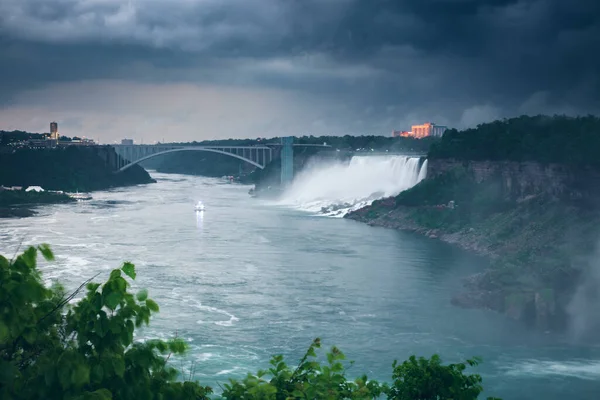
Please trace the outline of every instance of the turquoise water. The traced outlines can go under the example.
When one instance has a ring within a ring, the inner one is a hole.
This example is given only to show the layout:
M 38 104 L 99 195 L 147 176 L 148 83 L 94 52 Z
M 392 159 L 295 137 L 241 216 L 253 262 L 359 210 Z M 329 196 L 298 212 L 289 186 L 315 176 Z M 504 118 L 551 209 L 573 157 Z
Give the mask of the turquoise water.
M 268 204 L 247 195 L 249 187 L 226 184 L 214 179 L 173 175 L 153 174 L 158 184 L 94 193 L 93 201 L 40 208 L 39 217 L 0 221 L 0 252 L 13 255 L 22 240 L 26 243 L 51 242 L 58 261 L 43 265 L 45 278 L 59 279 L 73 288 L 99 271 L 105 276 L 125 259 L 135 263 L 139 272 L 136 287 L 146 287 L 162 309 L 139 337 L 182 337 L 189 341 L 192 353 L 185 360 L 177 361 L 185 371 L 194 366 L 196 379 L 211 386 L 266 366 L 270 355 L 281 352 L 295 362 L 314 338 L 320 336 L 326 346 L 337 344 L 355 364 L 348 372 L 385 380 L 390 378 L 392 361 L 414 354 L 428 356 L 436 352 L 449 362 L 480 355 L 485 363 L 475 370 L 483 375 L 486 394 L 511 399 L 593 399 L 600 393 L 600 348 L 573 344 L 559 336 L 529 332 L 491 312 L 454 308 L 448 301 L 459 287 L 461 278 L 484 267 L 485 261 L 436 241 L 410 234 L 368 226 L 348 220 L 322 217 Z M 198 199 L 207 205 L 204 214 L 196 214 L 192 208 Z

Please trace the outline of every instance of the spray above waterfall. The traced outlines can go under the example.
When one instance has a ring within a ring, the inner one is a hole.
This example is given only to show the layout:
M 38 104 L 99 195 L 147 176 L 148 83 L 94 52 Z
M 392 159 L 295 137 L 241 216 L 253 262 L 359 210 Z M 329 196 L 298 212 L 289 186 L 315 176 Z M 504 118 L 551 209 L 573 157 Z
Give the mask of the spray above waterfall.
M 427 160 L 421 166 L 419 158 L 404 156 L 355 156 L 348 162 L 321 162 L 309 165 L 298 174 L 291 185 L 282 196 L 280 204 L 311 212 L 319 213 L 324 215 L 341 217 L 348 212 L 371 204 L 374 200 L 395 195 L 415 185 L 426 176 Z

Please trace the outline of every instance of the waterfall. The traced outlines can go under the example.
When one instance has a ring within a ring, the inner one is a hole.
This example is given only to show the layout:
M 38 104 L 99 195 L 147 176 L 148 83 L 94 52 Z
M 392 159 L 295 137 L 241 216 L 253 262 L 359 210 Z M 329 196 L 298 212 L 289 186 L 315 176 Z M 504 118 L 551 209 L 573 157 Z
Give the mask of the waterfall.
M 426 177 L 427 161 L 420 165 L 420 159 L 416 157 L 400 156 L 355 156 L 348 162 L 335 161 L 316 163 L 305 168 L 297 175 L 289 188 L 283 193 L 280 204 L 324 215 L 341 217 L 348 212 L 370 204 L 377 199 L 396 195 L 402 191 L 410 188 Z

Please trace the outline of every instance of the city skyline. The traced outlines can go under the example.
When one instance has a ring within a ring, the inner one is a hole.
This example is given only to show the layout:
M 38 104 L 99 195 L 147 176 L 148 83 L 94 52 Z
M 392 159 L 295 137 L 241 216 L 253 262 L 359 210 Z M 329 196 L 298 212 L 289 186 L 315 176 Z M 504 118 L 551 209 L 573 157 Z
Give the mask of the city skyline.
M 49 120 L 59 122 L 61 136 L 85 135 L 109 144 L 128 136 L 145 142 L 298 135 L 388 134 L 393 130 L 429 121 L 460 129 L 495 119 L 525 114 L 597 114 L 600 109 L 600 56 L 591 49 L 600 48 L 600 3 L 593 0 L 576 0 L 568 3 L 557 0 L 471 0 L 372 2 L 364 0 L 340 0 L 295 2 L 255 1 L 174 0 L 170 2 L 55 0 L 4 0 L 0 5 L 0 85 L 0 130 L 45 131 Z

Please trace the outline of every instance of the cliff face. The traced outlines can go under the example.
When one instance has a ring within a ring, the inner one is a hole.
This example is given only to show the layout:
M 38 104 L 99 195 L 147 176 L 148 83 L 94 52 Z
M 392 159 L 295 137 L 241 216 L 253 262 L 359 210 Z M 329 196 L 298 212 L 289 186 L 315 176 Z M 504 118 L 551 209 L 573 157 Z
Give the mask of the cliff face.
M 447 159 L 429 160 L 427 178 L 414 188 L 404 192 L 397 197 L 378 201 L 345 217 L 370 224 L 411 231 L 429 236 L 491 257 L 491 269 L 466 279 L 463 291 L 452 298 L 452 303 L 462 307 L 491 309 L 541 329 L 563 329 L 569 325 L 569 305 L 592 259 L 591 254 L 596 250 L 600 220 L 597 204 L 600 199 L 600 171 L 592 169 L 572 168 L 562 165 L 546 165 L 535 163 L 470 161 L 466 162 Z M 446 207 L 450 200 L 456 200 L 456 208 Z
M 428 161 L 427 177 L 431 179 L 459 167 L 464 168 L 471 173 L 475 182 L 479 183 L 500 177 L 503 191 L 507 197 L 516 198 L 525 198 L 529 196 L 543 194 L 555 197 L 571 199 L 590 198 L 600 198 L 600 171 L 593 168 L 571 167 L 560 164 L 544 164 L 533 162 L 496 161 L 461 161 L 450 159 L 436 159 Z

